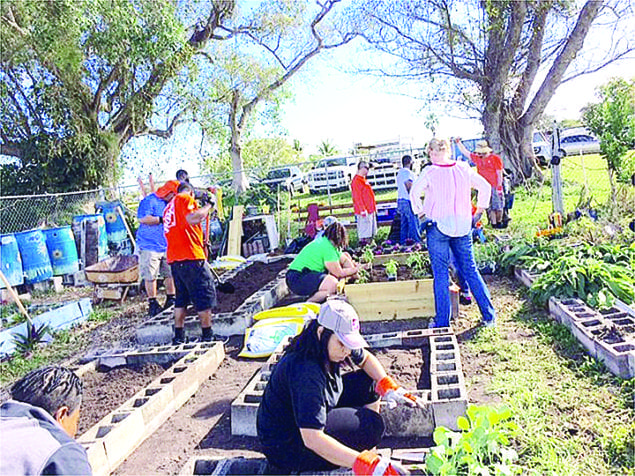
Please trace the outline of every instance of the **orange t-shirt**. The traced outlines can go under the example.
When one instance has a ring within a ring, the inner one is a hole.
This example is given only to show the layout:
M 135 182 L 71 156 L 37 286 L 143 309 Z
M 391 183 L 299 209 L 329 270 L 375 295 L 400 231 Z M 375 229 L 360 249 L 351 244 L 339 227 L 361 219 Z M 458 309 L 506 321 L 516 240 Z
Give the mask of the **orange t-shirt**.
M 502 187 L 502 181 L 499 180 L 498 171 L 503 169 L 503 163 L 501 158 L 493 153 L 483 158 L 473 153 L 470 154 L 470 158 L 477 167 L 477 172 L 489 182 L 492 187 Z
M 203 243 L 203 234 L 201 224 L 192 225 L 187 222 L 186 216 L 199 208 L 193 197 L 187 193 L 181 193 L 168 203 L 164 211 L 163 218 L 164 231 L 167 242 L 167 259 L 168 263 L 187 260 L 202 260 L 206 259 Z

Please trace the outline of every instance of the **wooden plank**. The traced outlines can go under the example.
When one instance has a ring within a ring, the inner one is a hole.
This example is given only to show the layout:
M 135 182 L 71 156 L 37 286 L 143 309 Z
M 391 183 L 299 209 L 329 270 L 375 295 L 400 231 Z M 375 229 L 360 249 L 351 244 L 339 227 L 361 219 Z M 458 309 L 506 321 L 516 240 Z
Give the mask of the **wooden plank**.
M 353 204 L 352 203 L 329 206 L 327 205 L 318 207 L 318 212 L 336 210 L 351 209 L 353 208 Z M 301 217 L 306 218 L 307 212 L 306 206 L 304 207 L 300 207 L 299 204 L 293 212 L 297 214 Z M 392 199 L 385 199 L 383 200 L 379 200 L 375 203 L 380 204 L 384 204 L 388 203 L 396 205 L 396 200 Z M 332 212 L 328 214 L 333 214 Z
M 241 241 L 243 233 L 242 221 L 244 210 L 244 206 L 240 205 L 235 205 L 233 208 L 233 212 L 232 219 L 229 224 L 228 244 L 227 251 L 227 255 L 241 256 Z
M 420 317 L 431 317 L 435 315 L 433 284 L 433 279 L 359 284 L 347 284 L 344 289 L 347 298 L 357 311 L 362 321 L 405 319 Z

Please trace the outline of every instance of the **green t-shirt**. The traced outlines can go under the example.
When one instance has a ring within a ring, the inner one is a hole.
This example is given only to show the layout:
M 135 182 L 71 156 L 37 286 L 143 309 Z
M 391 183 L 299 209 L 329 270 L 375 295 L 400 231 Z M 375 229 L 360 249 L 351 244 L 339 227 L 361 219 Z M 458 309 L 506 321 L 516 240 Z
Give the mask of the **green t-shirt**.
M 305 268 L 317 272 L 326 272 L 325 262 L 339 262 L 341 253 L 332 243 L 329 239 L 324 236 L 314 240 L 303 248 L 289 266 L 290 270 L 302 271 Z

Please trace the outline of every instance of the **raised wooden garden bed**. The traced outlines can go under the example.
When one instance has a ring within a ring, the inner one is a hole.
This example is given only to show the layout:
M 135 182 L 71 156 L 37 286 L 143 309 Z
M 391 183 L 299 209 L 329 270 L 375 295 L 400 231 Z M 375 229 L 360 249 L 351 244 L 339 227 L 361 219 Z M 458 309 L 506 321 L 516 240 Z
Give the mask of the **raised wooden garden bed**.
M 418 317 L 435 317 L 435 305 L 433 287 L 433 278 L 403 281 L 377 282 L 358 284 L 345 284 L 344 293 L 349 301 L 356 309 L 362 321 L 377 320 L 408 319 Z M 452 318 L 456 318 L 458 314 L 458 289 L 452 285 L 450 292 L 452 307 Z

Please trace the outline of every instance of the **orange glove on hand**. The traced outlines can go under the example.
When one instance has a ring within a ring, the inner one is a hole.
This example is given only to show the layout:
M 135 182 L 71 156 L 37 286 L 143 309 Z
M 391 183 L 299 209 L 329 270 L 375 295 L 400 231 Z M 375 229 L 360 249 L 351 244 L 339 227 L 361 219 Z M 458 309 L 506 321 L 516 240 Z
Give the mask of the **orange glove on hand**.
M 397 406 L 397 404 L 405 404 L 413 407 L 415 406 L 424 407 L 424 403 L 415 396 L 408 392 L 402 387 L 398 386 L 394 380 L 390 377 L 386 376 L 377 383 L 376 387 L 376 391 L 388 404 L 389 408 L 393 408 Z
M 353 473 L 357 476 L 406 476 L 410 474 L 407 470 L 397 463 L 381 457 L 375 453 L 368 451 L 362 451 L 355 461 L 353 467 Z

